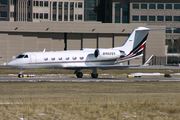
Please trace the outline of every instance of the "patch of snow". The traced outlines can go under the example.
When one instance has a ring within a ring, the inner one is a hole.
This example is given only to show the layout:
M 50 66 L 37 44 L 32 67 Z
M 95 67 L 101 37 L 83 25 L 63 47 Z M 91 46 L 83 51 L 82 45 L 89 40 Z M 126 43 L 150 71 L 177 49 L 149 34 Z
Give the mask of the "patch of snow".
M 162 73 L 133 73 L 130 75 L 141 76 L 141 75 L 148 76 L 152 76 L 150 75 L 155 76 L 165 75 Z
M 110 75 L 105 73 L 103 74 L 100 75 Z

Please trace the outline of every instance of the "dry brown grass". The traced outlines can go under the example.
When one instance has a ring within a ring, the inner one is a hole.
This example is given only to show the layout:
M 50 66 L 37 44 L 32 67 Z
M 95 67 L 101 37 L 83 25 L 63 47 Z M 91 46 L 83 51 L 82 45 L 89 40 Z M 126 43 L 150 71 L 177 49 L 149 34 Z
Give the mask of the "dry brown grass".
M 77 83 L 55 82 L 57 83 L 49 82 L 39 82 L 35 83 L 21 82 L 13 82 L 11 83 L 0 83 L 0 115 L 2 120 L 13 119 L 27 118 L 29 120 L 38 119 L 38 120 L 61 119 L 85 120 L 84 119 L 90 120 L 94 119 L 103 120 L 107 120 L 111 119 L 118 120 L 124 119 L 145 120 L 163 120 L 180 119 L 180 82 L 142 82 L 122 83 L 100 82 Z

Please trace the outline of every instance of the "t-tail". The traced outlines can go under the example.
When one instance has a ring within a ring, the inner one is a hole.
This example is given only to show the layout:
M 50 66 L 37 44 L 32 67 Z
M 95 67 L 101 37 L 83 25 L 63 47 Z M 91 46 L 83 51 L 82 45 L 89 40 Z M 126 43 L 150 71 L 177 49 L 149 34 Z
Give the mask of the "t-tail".
M 134 29 L 131 34 L 125 42 L 121 47 L 116 47 L 113 49 L 118 49 L 125 52 L 126 56 L 125 54 L 125 57 L 118 59 L 117 62 L 122 62 L 136 58 L 142 56 L 142 52 L 145 46 L 146 42 L 149 32 L 151 29 L 144 27 L 139 27 L 135 29 Z
M 149 31 L 150 31 L 150 29 L 145 27 L 139 27 L 135 29 L 134 29 L 131 34 L 126 41 L 121 47 L 117 47 L 113 49 L 117 49 L 117 48 L 124 51 L 127 54 L 125 55 L 136 54 L 140 54 L 142 51 L 144 47 L 145 46 Z

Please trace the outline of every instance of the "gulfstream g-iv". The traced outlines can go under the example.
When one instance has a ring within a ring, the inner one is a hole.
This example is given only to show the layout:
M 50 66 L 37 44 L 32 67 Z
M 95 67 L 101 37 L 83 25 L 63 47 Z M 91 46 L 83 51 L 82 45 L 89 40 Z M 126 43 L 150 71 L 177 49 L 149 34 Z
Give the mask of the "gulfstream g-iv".
M 118 47 L 110 48 L 88 49 L 65 51 L 50 52 L 46 52 L 45 50 L 41 52 L 26 52 L 21 54 L 17 57 L 5 65 L 17 68 L 21 70 L 18 76 L 22 78 L 24 69 L 31 68 L 59 68 L 75 70 L 75 72 L 74 72 L 78 78 L 82 78 L 83 74 L 81 71 L 83 69 L 92 69 L 92 73 L 91 74 L 92 78 L 96 78 L 98 77 L 97 68 L 103 69 L 104 67 L 105 69 L 112 68 L 131 67 L 134 65 L 117 65 L 117 64 L 137 58 L 142 56 L 142 52 L 144 47 L 145 46 L 147 37 L 150 30 L 155 30 L 144 27 L 139 27 L 135 29 L 134 29 L 131 34 L 122 46 Z M 148 59 L 147 63 L 150 59 Z

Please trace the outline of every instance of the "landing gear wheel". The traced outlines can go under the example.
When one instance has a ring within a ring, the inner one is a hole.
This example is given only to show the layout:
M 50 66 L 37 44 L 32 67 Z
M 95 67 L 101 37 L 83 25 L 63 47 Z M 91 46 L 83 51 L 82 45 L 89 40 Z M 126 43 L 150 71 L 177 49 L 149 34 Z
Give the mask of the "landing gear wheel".
M 91 73 L 91 77 L 93 78 L 97 78 L 98 76 L 97 72 L 96 74 Z
M 24 76 L 22 74 L 18 74 L 18 77 L 21 78 Z
M 82 78 L 83 74 L 82 72 L 79 72 L 76 74 L 77 78 Z

